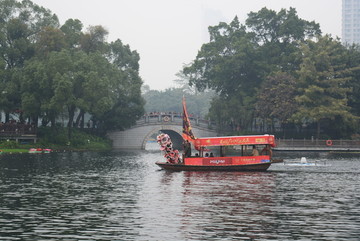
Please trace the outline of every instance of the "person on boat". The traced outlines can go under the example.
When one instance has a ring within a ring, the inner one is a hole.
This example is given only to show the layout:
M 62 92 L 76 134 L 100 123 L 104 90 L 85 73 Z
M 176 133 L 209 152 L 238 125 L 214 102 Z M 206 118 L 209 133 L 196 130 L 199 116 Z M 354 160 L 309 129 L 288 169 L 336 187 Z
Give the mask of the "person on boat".
M 263 155 L 270 155 L 268 156 L 272 157 L 272 151 L 269 145 L 265 145 L 265 147 L 261 150 L 260 154 Z
M 255 156 L 259 156 L 259 151 L 257 150 L 255 145 L 253 146 L 252 155 Z
M 184 151 L 185 157 L 190 157 L 191 155 L 191 144 L 187 139 L 184 143 Z
M 220 156 L 223 157 L 225 156 L 225 146 L 220 146 Z
M 214 155 L 211 151 L 210 156 L 210 157 L 214 157 Z
M 205 157 L 209 157 L 209 153 L 207 153 L 206 152 Z

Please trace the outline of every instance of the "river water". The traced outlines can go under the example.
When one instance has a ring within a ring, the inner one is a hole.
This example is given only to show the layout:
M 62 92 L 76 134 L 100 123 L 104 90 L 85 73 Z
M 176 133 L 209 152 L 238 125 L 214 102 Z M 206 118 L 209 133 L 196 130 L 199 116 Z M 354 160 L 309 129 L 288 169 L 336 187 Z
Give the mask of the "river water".
M 294 164 L 273 164 L 267 172 L 169 172 L 160 170 L 154 163 L 162 158 L 160 151 L 144 151 L 97 153 L 70 153 L 0 155 L 0 240 L 250 240 L 359 240 L 360 234 L 360 154 L 302 153 L 292 153 L 276 152 L 277 157 L 298 163 L 300 157 L 305 156 L 309 162 L 317 160 L 322 164 L 315 166 L 302 166 Z

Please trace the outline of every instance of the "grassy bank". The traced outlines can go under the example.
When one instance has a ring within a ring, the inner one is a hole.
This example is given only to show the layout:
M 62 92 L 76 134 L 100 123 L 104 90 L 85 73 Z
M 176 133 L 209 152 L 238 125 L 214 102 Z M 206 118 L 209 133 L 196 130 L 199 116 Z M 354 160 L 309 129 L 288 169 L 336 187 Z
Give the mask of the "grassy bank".
M 1 154 L 4 153 L 27 153 L 28 151 L 28 149 L 1 149 L 0 147 Z
M 106 151 L 111 150 L 111 141 L 105 138 L 100 136 L 87 133 L 81 130 L 75 129 L 72 132 L 70 140 L 67 135 L 67 129 L 62 127 L 54 128 L 42 128 L 44 127 L 38 129 L 38 137 L 39 139 L 37 143 L 28 143 L 24 144 L 13 141 L 4 141 L 0 142 L 0 150 L 4 153 L 20 153 L 27 152 L 31 148 L 46 148 L 51 149 L 54 151 Z

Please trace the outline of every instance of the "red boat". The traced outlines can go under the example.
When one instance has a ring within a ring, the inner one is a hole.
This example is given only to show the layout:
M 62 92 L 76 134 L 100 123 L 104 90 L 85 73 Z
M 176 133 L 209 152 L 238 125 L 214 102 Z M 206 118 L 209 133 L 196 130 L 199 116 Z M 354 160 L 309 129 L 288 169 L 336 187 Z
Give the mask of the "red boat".
M 193 156 L 187 156 L 183 155 L 182 161 L 176 163 L 172 163 L 168 161 L 162 162 L 156 162 L 157 165 L 164 169 L 178 171 L 265 171 L 269 168 L 271 164 L 279 161 L 272 161 L 272 154 L 271 147 L 275 147 L 275 140 L 273 135 L 262 135 L 260 136 L 238 136 L 220 137 L 196 138 L 194 142 L 195 148 L 198 152 Z M 258 149 L 262 149 L 263 149 L 259 153 Z
M 236 136 L 197 138 L 193 135 L 185 104 L 185 100 L 183 100 L 183 125 L 184 153 L 182 157 L 178 156 L 178 151 L 172 149 L 172 144 L 170 138 L 165 134 L 158 135 L 158 142 L 161 146 L 167 160 L 162 162 L 159 161 L 155 163 L 162 168 L 167 170 L 180 171 L 266 171 L 272 163 L 280 161 L 272 160 L 272 152 L 271 148 L 275 146 L 275 139 L 273 135 Z M 191 155 L 191 144 L 196 151 L 196 155 Z

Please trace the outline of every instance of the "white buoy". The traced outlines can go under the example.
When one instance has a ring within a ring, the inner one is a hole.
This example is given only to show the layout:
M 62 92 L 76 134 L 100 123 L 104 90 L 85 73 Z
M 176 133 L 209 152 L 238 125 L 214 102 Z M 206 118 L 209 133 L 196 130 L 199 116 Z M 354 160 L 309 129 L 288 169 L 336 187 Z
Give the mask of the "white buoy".
M 306 157 L 301 157 L 300 163 L 304 164 L 307 163 Z

